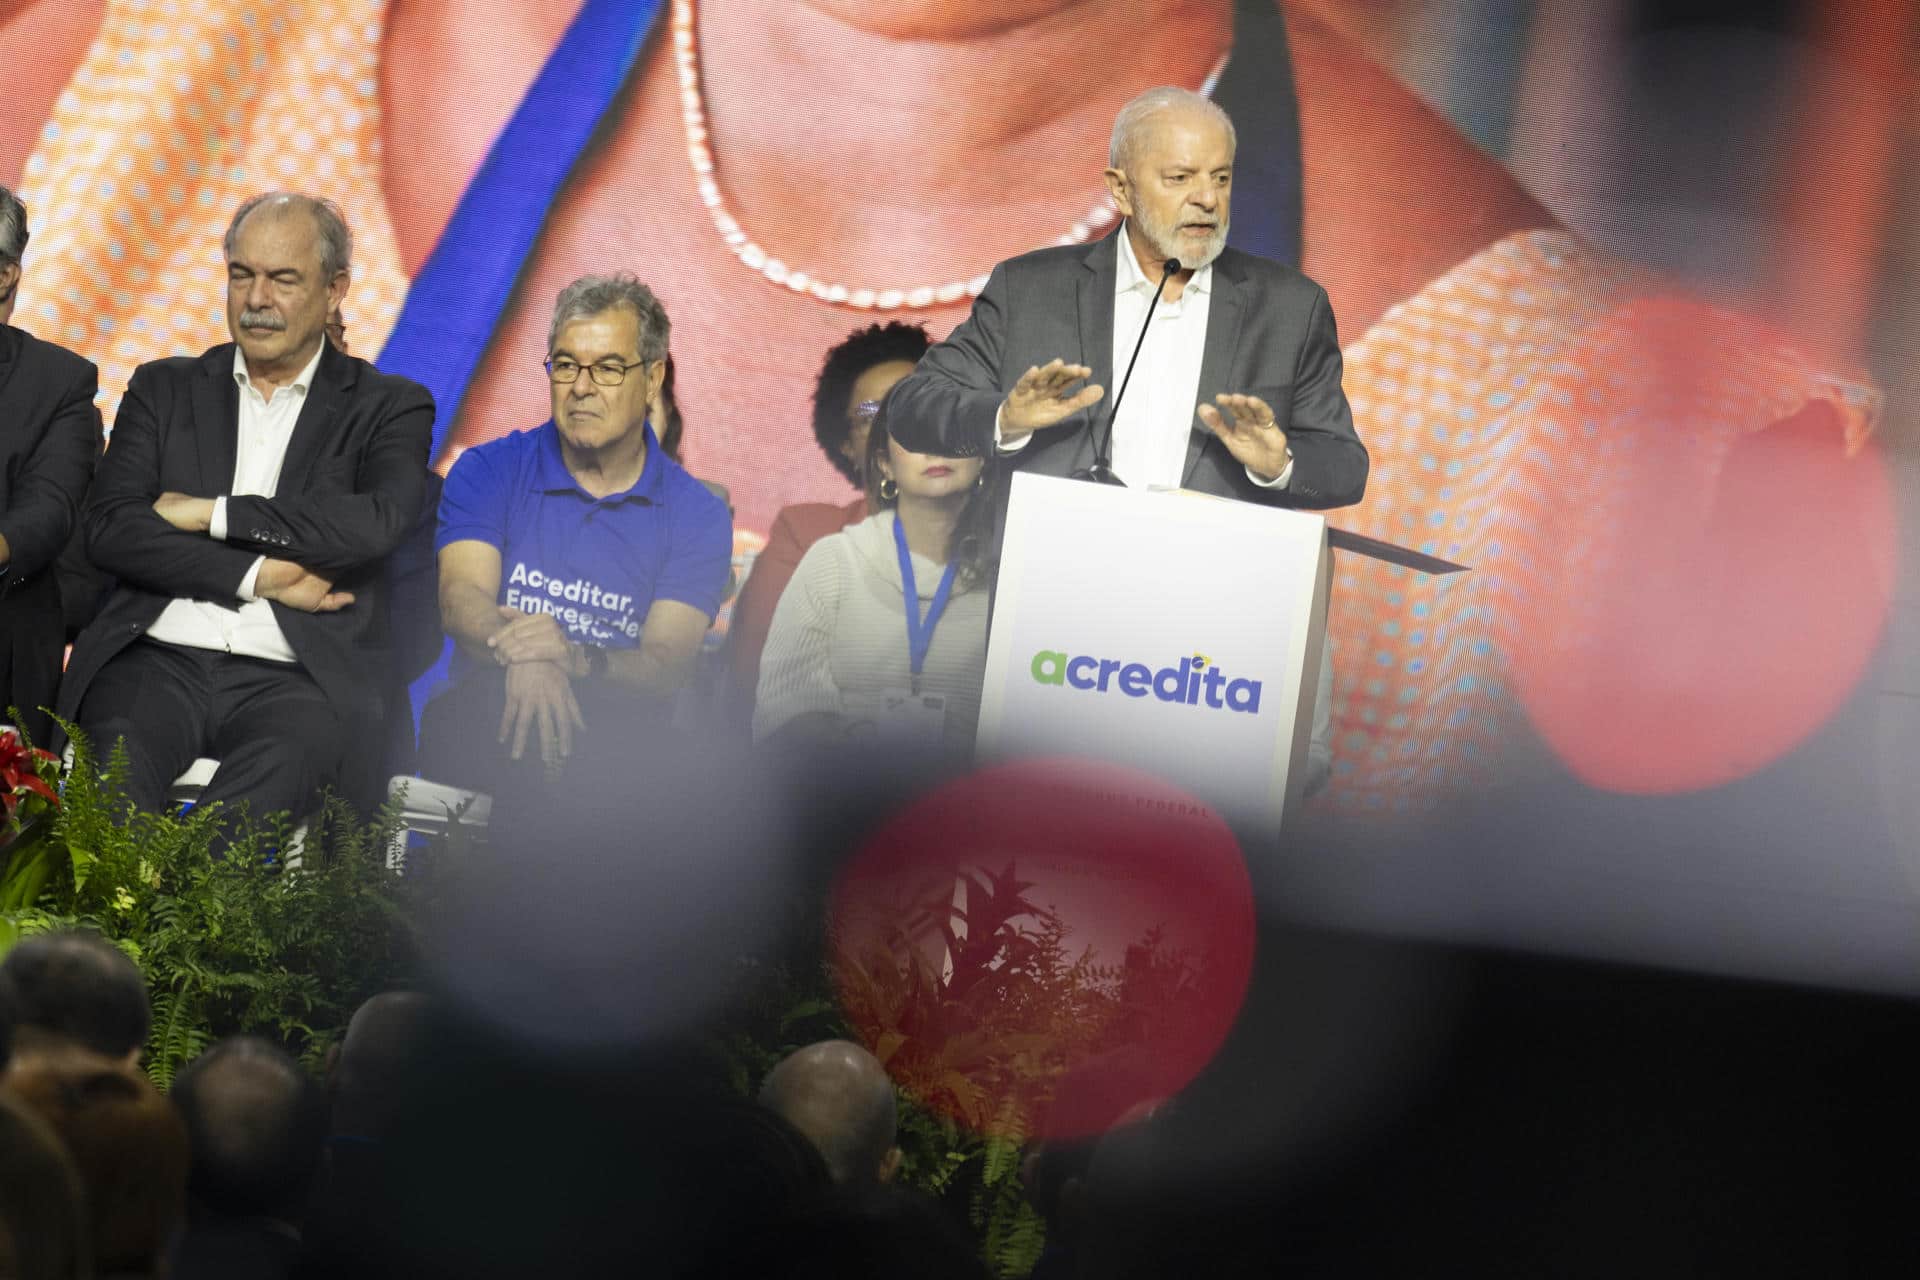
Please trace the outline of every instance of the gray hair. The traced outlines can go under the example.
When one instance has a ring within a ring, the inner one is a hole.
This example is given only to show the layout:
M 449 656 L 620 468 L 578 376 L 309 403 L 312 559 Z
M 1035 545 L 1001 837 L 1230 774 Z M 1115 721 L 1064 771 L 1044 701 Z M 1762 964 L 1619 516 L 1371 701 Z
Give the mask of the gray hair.
M 1237 148 L 1237 135 L 1230 117 L 1220 106 L 1207 96 L 1179 86 L 1159 86 L 1145 91 L 1126 103 L 1116 116 L 1110 140 L 1109 167 L 1126 172 L 1139 136 L 1150 119 L 1165 111 L 1180 109 L 1198 111 L 1213 118 L 1226 129 L 1230 146 Z
M 13 192 L 4 186 L 0 186 L 0 262 L 20 263 L 23 259 L 29 237 L 27 212 L 25 206 Z
M 341 207 L 330 199 L 292 192 L 274 191 L 252 196 L 238 207 L 223 238 L 223 253 L 230 263 L 235 253 L 240 228 L 249 215 L 264 206 L 272 206 L 275 213 L 295 209 L 303 210 L 312 216 L 318 232 L 322 280 L 329 281 L 342 272 L 350 271 L 353 244 L 351 232 Z
M 665 310 L 651 289 L 629 273 L 622 272 L 609 275 L 591 275 L 578 278 L 558 293 L 549 333 L 548 350 L 553 350 L 561 329 L 569 322 L 623 307 L 635 313 L 639 328 L 639 358 L 650 364 L 666 358 L 669 348 L 670 322 Z

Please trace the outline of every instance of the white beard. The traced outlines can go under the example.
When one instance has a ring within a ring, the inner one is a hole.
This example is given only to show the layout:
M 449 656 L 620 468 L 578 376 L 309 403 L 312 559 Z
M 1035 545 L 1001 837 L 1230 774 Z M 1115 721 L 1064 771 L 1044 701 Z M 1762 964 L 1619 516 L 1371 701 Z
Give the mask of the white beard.
M 1170 259 L 1178 259 L 1183 270 L 1195 271 L 1213 262 L 1225 248 L 1230 224 L 1224 218 L 1210 236 L 1200 245 L 1182 248 L 1176 238 L 1177 228 L 1158 225 L 1150 218 L 1140 214 L 1138 220 L 1141 228 L 1160 263 Z

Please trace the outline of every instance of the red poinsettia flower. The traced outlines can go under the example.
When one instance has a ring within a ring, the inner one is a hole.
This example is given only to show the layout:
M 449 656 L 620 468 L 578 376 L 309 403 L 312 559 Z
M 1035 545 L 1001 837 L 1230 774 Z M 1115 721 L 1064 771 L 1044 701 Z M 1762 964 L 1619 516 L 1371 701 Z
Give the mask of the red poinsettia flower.
M 59 796 L 41 775 L 40 766 L 57 761 L 56 757 L 44 750 L 28 747 L 14 730 L 0 731 L 0 809 L 4 809 L 4 819 L 9 825 L 13 821 L 19 804 L 27 795 L 39 795 L 55 806 L 59 803 Z

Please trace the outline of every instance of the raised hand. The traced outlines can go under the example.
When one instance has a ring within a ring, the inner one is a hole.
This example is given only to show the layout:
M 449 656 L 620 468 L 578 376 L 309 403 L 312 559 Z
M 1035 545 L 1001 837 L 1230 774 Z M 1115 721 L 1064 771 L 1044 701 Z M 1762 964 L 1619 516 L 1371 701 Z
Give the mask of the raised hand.
M 574 648 L 556 618 L 545 614 L 527 614 L 507 606 L 499 606 L 498 613 L 508 624 L 488 638 L 487 644 L 496 661 L 502 666 L 541 661 L 557 663 L 564 667 L 571 665 Z
M 1083 365 L 1069 365 L 1056 357 L 1043 366 L 1030 367 L 1016 383 L 1003 403 L 1000 415 L 1000 433 L 1003 441 L 1024 437 L 1034 431 L 1055 425 L 1098 402 L 1104 394 L 1104 389 L 1096 383 L 1075 389 L 1075 384 L 1091 376 L 1092 369 Z
M 268 559 L 263 563 L 255 580 L 255 594 L 260 598 L 272 600 L 291 608 L 310 613 L 327 613 L 336 612 L 353 604 L 356 599 L 351 592 L 332 591 L 332 583 L 291 561 Z
M 1221 394 L 1216 397 L 1217 406 L 1203 403 L 1197 407 L 1198 416 L 1206 429 L 1222 442 L 1232 456 L 1256 476 L 1267 481 L 1276 480 L 1291 459 L 1286 433 L 1277 424 L 1276 415 L 1268 404 L 1258 396 Z

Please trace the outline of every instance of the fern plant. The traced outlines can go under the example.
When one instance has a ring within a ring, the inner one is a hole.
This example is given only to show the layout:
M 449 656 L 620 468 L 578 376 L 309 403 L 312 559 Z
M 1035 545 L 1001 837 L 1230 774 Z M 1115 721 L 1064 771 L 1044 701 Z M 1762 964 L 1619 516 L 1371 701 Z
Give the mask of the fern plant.
M 1027 1199 L 1019 1171 L 1026 1136 L 1009 1100 L 999 1123 L 962 1124 L 951 1105 L 930 1105 L 917 1080 L 904 1079 L 896 1072 L 900 1101 L 897 1141 L 903 1156 L 900 1179 L 942 1202 L 967 1221 L 987 1262 L 999 1277 L 1028 1275 L 1045 1246 L 1044 1223 Z M 713 1038 L 734 1089 L 751 1097 L 774 1065 L 797 1048 L 825 1039 L 867 1040 L 848 1020 L 830 968 L 817 950 L 804 947 L 789 956 L 743 960 L 727 1017 Z M 796 904 L 795 936 L 809 936 L 807 922 L 818 919 L 819 903 Z
M 399 817 L 391 807 L 366 824 L 341 802 L 329 798 L 305 837 L 299 866 L 287 865 L 294 835 L 284 818 L 252 822 L 243 814 L 222 857 L 211 854 L 220 815 L 204 805 L 183 814 L 132 813 L 120 793 L 128 762 L 118 745 L 101 768 L 89 744 L 74 733 L 75 750 L 50 832 L 39 848 L 47 866 L 31 902 L 0 910 L 0 932 L 19 936 L 71 926 L 96 929 L 132 957 L 148 981 L 154 1017 L 145 1066 L 155 1084 L 165 1089 L 177 1071 L 217 1038 L 242 1032 L 266 1036 L 316 1068 L 360 1001 L 411 979 L 415 953 L 406 896 L 411 890 L 385 868 L 385 850 Z

